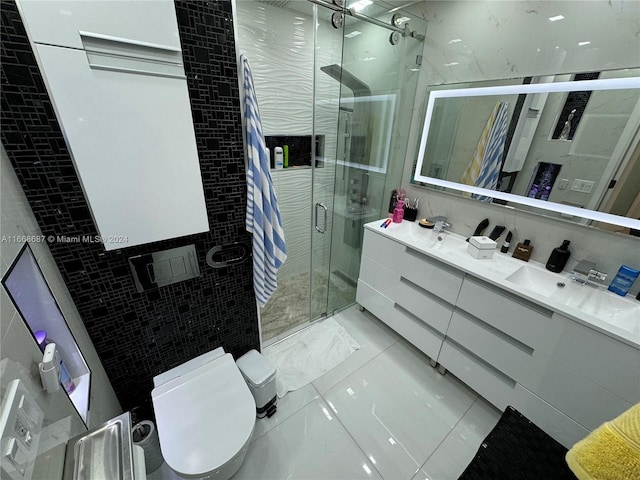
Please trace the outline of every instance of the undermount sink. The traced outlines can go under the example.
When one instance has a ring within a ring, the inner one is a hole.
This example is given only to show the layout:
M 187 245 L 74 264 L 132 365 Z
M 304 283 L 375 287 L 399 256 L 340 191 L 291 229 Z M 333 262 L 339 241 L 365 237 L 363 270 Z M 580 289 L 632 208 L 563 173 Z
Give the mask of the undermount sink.
M 580 285 L 571 281 L 567 276 L 546 271 L 529 265 L 524 265 L 506 278 L 506 280 L 530 291 L 540 294 L 566 306 L 580 311 L 585 314 L 599 319 L 624 330 L 640 335 L 640 305 L 628 299 L 617 295 L 601 287 L 596 287 L 589 285 Z
M 568 282 L 566 278 L 558 274 L 526 265 L 524 265 L 506 278 L 506 280 L 523 287 L 531 291 L 542 295 L 548 297 L 562 290 Z
M 453 250 L 457 249 L 459 250 L 466 249 L 466 243 L 458 237 L 446 232 L 436 232 L 432 230 L 420 237 L 421 242 L 425 242 L 426 248 L 440 251 Z
M 562 302 L 569 307 L 575 308 L 589 315 L 596 317 L 620 328 L 634 333 L 640 336 L 640 306 L 631 300 L 602 289 L 595 290 L 593 287 L 575 285 L 572 294 L 567 296 Z

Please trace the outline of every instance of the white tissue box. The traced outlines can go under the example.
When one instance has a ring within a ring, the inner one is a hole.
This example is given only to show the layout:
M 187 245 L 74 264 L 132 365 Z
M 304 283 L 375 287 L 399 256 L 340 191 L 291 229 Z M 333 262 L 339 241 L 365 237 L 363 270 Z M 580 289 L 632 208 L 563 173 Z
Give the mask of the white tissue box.
M 489 238 L 485 236 L 472 236 L 469 240 L 467 251 L 470 255 L 477 259 L 490 259 L 492 258 L 497 245 L 497 243 Z

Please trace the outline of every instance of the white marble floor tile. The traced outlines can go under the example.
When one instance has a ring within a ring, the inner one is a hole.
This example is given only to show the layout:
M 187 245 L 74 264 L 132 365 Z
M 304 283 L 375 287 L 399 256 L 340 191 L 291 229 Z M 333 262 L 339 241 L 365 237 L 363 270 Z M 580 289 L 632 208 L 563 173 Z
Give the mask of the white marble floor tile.
M 502 413 L 482 398 L 478 398 L 450 433 L 431 456 L 413 480 L 455 480 L 459 477 L 475 455 L 482 442 L 499 420 Z
M 370 361 L 383 351 L 399 341 L 403 341 L 399 336 L 369 312 L 360 312 L 356 305 L 334 315 L 334 319 L 343 326 L 350 335 L 360 344 L 361 348 L 348 357 L 345 361 L 313 382 L 317 390 L 322 394 Z
M 381 479 L 372 464 L 364 455 L 325 402 L 317 398 L 302 409 L 258 439 L 250 444 L 245 460 L 239 471 L 232 479 L 236 480 L 331 479 Z
M 389 348 L 328 391 L 323 396 L 334 412 L 365 454 L 385 479 L 408 480 L 412 478 L 445 438 L 477 398 L 474 393 L 451 375 L 442 376 L 429 366 L 428 358 L 405 342 L 398 342 Z
M 252 442 L 255 441 L 267 432 L 281 424 L 290 417 L 311 402 L 320 396 L 311 383 L 295 391 L 288 392 L 286 396 L 277 400 L 277 412 L 270 418 L 265 417 L 261 419 L 257 419 L 252 438 Z

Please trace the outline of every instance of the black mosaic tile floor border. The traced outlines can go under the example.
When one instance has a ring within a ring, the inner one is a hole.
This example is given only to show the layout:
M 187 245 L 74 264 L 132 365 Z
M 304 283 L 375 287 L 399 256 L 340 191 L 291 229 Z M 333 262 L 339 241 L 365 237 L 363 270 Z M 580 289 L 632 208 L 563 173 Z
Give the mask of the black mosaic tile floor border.
M 206 233 L 108 252 L 99 244 L 83 243 L 78 244 L 50 243 L 50 249 L 89 333 L 123 408 L 130 409 L 138 405 L 149 405 L 152 376 L 221 345 L 236 357 L 259 345 L 258 321 L 253 292 L 251 261 L 216 271 L 206 265 L 205 254 L 212 246 L 237 242 L 251 243 L 244 226 L 246 189 L 231 1 L 185 1 L 177 0 L 176 8 L 211 231 Z M 97 235 L 96 229 L 16 7 L 14 1 L 1 1 L 1 100 L 2 142 L 44 235 Z M 141 293 L 136 290 L 127 260 L 129 256 L 149 253 L 195 243 L 202 274 L 199 278 Z

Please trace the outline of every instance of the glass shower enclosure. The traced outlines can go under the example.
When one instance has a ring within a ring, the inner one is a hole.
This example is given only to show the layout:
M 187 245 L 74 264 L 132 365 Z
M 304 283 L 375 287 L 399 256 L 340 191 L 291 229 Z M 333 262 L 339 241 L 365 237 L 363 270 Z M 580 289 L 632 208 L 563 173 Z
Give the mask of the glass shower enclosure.
M 273 159 L 276 147 L 283 150 L 285 168 L 272 168 L 271 173 L 282 216 L 288 253 L 288 259 L 278 272 L 278 289 L 260 313 L 263 344 L 268 344 L 354 303 L 359 268 L 364 223 L 386 217 L 391 189 L 399 186 L 402 173 L 426 27 L 424 20 L 381 2 L 359 7 L 359 12 L 389 26 L 395 14 L 396 32 L 354 16 L 320 0 L 316 3 L 306 0 L 235 0 L 237 51 L 246 55 L 251 64 L 265 138 Z M 415 36 L 402 37 L 398 32 L 407 23 Z

